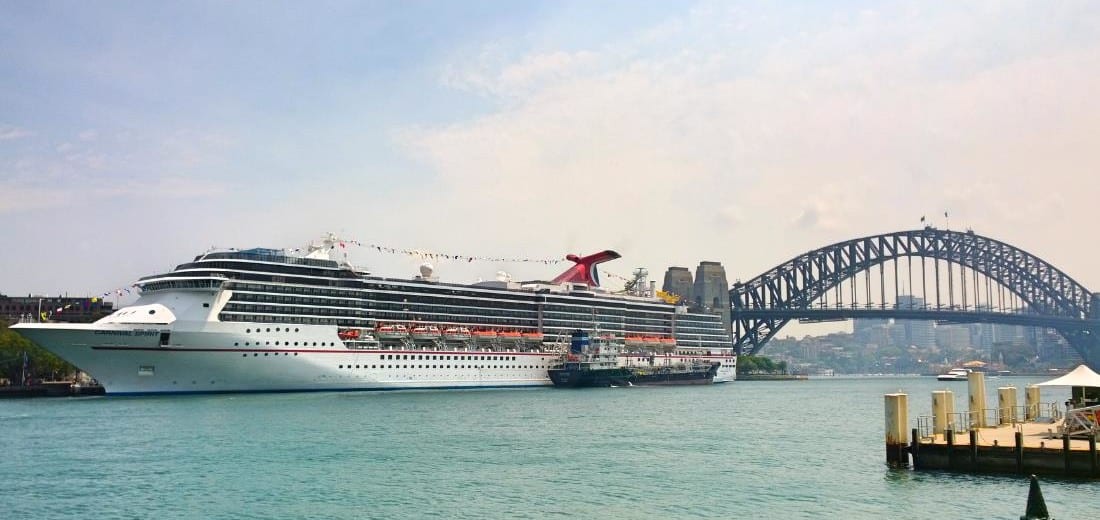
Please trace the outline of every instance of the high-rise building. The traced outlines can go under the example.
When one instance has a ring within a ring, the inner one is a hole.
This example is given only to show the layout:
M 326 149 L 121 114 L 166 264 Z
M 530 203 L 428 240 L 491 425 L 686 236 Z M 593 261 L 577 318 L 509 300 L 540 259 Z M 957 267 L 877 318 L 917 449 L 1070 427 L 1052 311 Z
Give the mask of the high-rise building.
M 894 325 L 904 331 L 904 344 L 924 348 L 928 348 L 935 345 L 935 329 L 933 321 L 923 320 L 896 320 Z M 915 309 L 924 309 L 925 303 L 923 298 L 919 298 L 909 295 L 902 295 L 898 297 L 897 308 L 906 310 Z

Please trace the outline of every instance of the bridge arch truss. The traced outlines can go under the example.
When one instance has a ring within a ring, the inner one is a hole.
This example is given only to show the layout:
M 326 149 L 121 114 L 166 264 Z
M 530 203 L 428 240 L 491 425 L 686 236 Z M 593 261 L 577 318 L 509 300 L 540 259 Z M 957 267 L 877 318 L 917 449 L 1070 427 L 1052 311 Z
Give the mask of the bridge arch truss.
M 899 259 L 906 259 L 909 280 L 908 291 L 913 294 L 913 259 L 921 259 L 921 284 L 925 284 L 923 260 L 935 260 L 935 289 L 938 301 L 941 285 L 939 262 L 962 267 L 981 274 L 986 281 L 986 291 L 990 290 L 989 280 L 994 281 L 1026 307 L 1029 314 L 1046 318 L 1087 361 L 1094 352 L 1092 331 L 1079 325 L 1090 321 L 1090 307 L 1098 302 L 1089 290 L 1062 271 L 1035 255 L 1009 244 L 971 232 L 943 230 L 929 228 L 876 235 L 839 242 L 799 255 L 746 282 L 736 282 L 730 292 L 735 345 L 741 352 L 756 353 L 794 316 L 812 317 L 814 308 L 824 308 L 831 292 L 839 292 L 842 283 L 848 281 L 854 310 L 856 297 L 855 281 L 862 272 L 867 279 L 863 289 L 869 300 L 872 295 L 871 270 L 879 267 L 879 286 L 872 292 L 881 293 L 880 306 L 887 311 L 887 294 L 900 295 L 899 280 L 906 275 L 899 272 Z M 962 277 L 956 278 L 950 270 L 944 277 L 948 283 L 963 283 L 962 307 L 965 311 L 972 302 L 975 311 L 979 310 L 979 287 L 972 287 L 974 298 L 968 303 L 965 270 L 960 270 Z M 888 262 L 893 264 L 892 291 L 887 293 L 882 272 Z M 925 308 L 931 317 L 936 310 L 957 311 L 958 306 L 937 301 L 934 308 Z

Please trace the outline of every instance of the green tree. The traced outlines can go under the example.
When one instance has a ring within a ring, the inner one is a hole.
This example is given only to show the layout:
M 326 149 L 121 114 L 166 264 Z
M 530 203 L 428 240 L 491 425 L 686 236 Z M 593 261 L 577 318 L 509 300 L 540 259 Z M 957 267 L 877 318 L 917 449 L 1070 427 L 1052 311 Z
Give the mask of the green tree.
M 75 372 L 75 367 L 53 354 L 8 328 L 7 324 L 0 322 L 0 376 L 8 379 L 13 383 L 19 384 L 23 366 L 23 353 L 26 352 L 31 377 L 38 379 L 66 379 Z

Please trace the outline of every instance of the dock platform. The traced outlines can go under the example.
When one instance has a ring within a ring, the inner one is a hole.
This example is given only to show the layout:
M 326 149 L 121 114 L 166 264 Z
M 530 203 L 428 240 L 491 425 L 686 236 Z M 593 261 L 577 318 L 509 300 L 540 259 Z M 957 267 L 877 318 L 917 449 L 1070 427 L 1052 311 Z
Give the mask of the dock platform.
M 1025 422 L 1001 426 L 968 430 L 958 435 L 949 429 L 942 434 L 921 437 L 913 430 L 913 440 L 908 449 L 914 469 L 933 469 L 972 472 L 1004 472 L 1024 474 L 1054 474 L 1100 478 L 1100 458 L 1095 437 L 1081 438 L 1064 437 L 1058 434 L 1060 424 L 1047 422 Z

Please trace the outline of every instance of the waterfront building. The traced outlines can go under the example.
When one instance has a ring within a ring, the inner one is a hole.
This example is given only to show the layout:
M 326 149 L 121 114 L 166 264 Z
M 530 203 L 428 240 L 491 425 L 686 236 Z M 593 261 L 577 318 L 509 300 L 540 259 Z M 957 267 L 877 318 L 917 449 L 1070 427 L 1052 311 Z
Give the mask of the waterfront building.
M 98 297 L 84 297 L 29 295 L 24 297 L 18 296 L 7 296 L 0 294 L 0 318 L 8 323 L 30 320 L 37 321 L 91 322 L 103 317 L 114 311 L 113 303 Z

